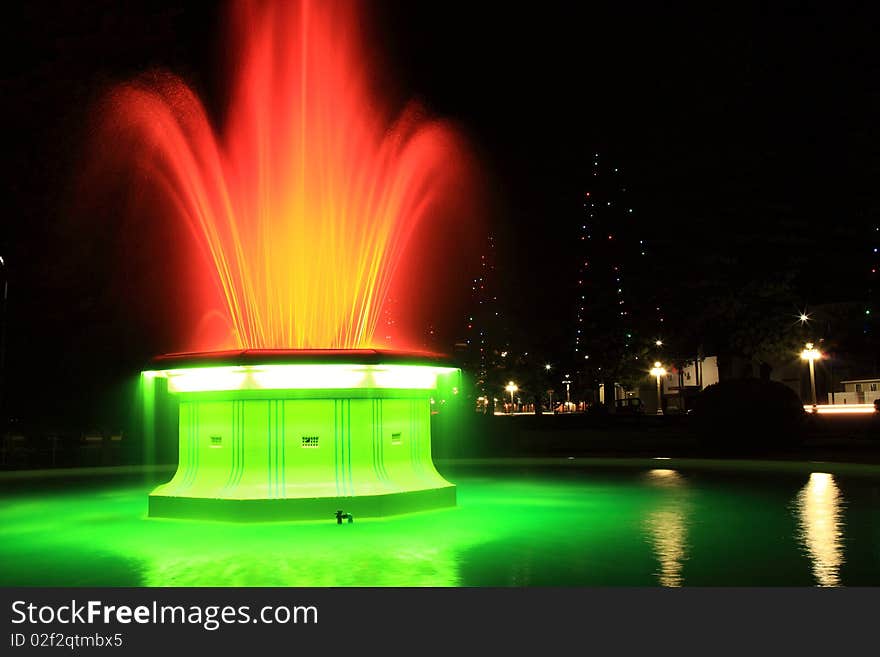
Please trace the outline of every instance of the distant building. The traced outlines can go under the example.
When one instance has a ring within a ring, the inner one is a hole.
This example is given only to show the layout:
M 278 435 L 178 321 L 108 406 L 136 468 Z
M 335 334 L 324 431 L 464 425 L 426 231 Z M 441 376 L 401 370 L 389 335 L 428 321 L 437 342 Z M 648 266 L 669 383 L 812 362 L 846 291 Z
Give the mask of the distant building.
M 673 412 L 684 412 L 690 408 L 691 400 L 705 388 L 719 382 L 718 360 L 716 356 L 708 356 L 683 363 L 679 368 L 672 366 L 666 366 L 666 375 L 660 379 L 661 397 L 664 411 Z M 615 383 L 615 400 L 633 399 L 637 398 L 642 401 L 644 413 L 652 414 L 657 412 L 657 398 L 656 379 L 646 376 L 637 389 L 627 390 Z M 603 403 L 605 390 L 601 390 Z
M 591 175 L 585 183 L 582 200 L 582 209 L 576 232 L 576 269 L 572 340 L 573 366 L 580 388 L 603 391 L 599 393 L 600 402 L 605 396 L 604 389 L 644 366 L 637 354 L 644 344 L 651 344 L 661 336 L 664 319 L 660 306 L 655 299 L 648 270 L 648 249 L 643 231 L 644 222 L 639 220 L 630 199 L 630 193 L 621 169 L 607 162 L 597 153 L 593 153 Z
M 698 360 L 689 361 L 680 368 L 671 367 L 667 373 L 665 387 L 669 392 L 691 388 L 704 389 L 709 386 L 719 382 L 718 360 L 716 356 L 708 356 Z
M 875 400 L 880 399 L 880 378 L 874 378 L 872 379 L 849 380 L 841 381 L 844 390 L 841 392 L 835 392 L 832 399 L 832 394 L 828 392 L 828 403 L 843 404 L 873 404 Z
M 683 363 L 680 367 L 668 366 L 666 376 L 661 378 L 661 393 L 665 412 L 673 411 L 684 412 L 691 407 L 691 400 L 705 388 L 719 382 L 718 360 L 716 356 L 708 356 Z M 646 406 L 646 412 L 656 412 L 656 387 L 652 381 L 651 394 L 646 393 L 647 384 L 639 388 Z

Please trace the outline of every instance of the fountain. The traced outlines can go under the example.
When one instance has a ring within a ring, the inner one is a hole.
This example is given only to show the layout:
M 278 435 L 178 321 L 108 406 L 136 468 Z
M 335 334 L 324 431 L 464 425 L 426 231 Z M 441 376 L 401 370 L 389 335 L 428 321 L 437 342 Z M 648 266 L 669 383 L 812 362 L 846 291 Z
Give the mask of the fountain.
M 437 355 L 399 349 L 414 342 L 399 317 L 392 315 L 392 299 L 407 298 L 420 283 L 405 256 L 419 225 L 449 213 L 467 161 L 455 131 L 441 121 L 427 119 L 417 105 L 406 106 L 395 120 L 369 87 L 369 58 L 358 34 L 354 5 L 305 1 L 294 3 L 236 3 L 231 10 L 233 69 L 231 95 L 221 131 L 215 130 L 200 99 L 184 81 L 168 73 L 156 73 L 115 88 L 104 111 L 101 137 L 111 166 L 135 171 L 168 216 L 187 225 L 192 241 L 174 246 L 190 264 L 181 285 L 192 297 L 185 322 L 198 331 L 193 352 L 157 357 L 142 376 L 147 397 L 153 400 L 160 385 L 178 404 L 179 464 L 175 477 L 150 494 L 150 516 L 246 520 L 332 518 L 338 510 L 360 517 L 455 505 L 455 488 L 438 474 L 431 459 L 430 417 L 433 399 L 457 394 L 459 371 Z
M 455 505 L 455 487 L 438 474 L 431 459 L 431 408 L 434 394 L 445 399 L 457 394 L 460 371 L 429 355 L 373 350 L 248 350 L 237 352 L 169 355 L 154 359 L 154 369 L 143 373 L 147 386 L 160 377 L 177 400 L 179 411 L 179 467 L 172 480 L 152 491 L 148 503 L 150 516 L 205 518 L 239 521 L 332 518 L 337 513 L 368 517 Z

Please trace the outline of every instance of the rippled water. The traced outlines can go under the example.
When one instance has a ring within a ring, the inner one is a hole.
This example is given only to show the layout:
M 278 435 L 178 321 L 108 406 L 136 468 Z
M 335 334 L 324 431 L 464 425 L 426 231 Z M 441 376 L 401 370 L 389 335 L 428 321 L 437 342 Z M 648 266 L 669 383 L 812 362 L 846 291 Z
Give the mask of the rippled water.
M 458 485 L 459 505 L 453 509 L 381 519 L 355 519 L 355 524 L 338 526 L 332 518 L 326 522 L 238 524 L 146 519 L 147 484 L 139 482 L 71 484 L 0 479 L 0 585 L 229 586 L 396 586 L 785 585 L 808 586 L 880 585 L 880 467 L 819 464 L 780 464 L 634 460 L 624 461 L 578 459 L 574 461 L 518 461 L 446 465 L 443 473 Z

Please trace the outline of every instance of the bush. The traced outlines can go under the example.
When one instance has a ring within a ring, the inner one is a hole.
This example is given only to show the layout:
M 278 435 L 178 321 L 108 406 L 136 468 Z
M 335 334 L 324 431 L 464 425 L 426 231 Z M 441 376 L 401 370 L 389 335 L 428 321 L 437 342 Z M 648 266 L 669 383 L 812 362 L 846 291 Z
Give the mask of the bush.
M 759 379 L 747 378 L 728 380 L 709 386 L 696 398 L 693 413 L 699 437 L 704 445 L 724 449 L 750 451 L 795 446 L 802 441 L 806 415 L 802 402 L 794 391 L 782 383 Z

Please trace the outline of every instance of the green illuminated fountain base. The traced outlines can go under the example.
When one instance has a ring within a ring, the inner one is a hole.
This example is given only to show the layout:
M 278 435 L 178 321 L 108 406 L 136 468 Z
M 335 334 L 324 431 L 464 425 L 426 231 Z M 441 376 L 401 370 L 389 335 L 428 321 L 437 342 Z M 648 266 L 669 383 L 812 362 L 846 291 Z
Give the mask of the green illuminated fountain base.
M 275 500 L 259 499 L 230 499 L 163 496 L 155 493 L 149 497 L 149 516 L 156 517 L 191 519 L 207 519 L 232 522 L 252 522 L 288 520 L 331 520 L 340 509 L 355 518 L 387 516 L 456 506 L 456 487 L 450 484 L 442 488 L 375 495 L 327 498 L 292 498 Z
M 178 367 L 145 373 L 146 379 L 167 378 L 169 391 L 179 400 L 179 466 L 172 480 L 153 491 L 149 498 L 149 516 L 243 522 L 318 519 L 333 520 L 338 510 L 356 517 L 375 517 L 455 506 L 456 488 L 438 473 L 431 458 L 431 406 L 458 392 L 458 369 L 433 365 L 368 362 L 363 354 L 347 352 L 348 363 L 302 363 L 300 354 L 294 362 Z

